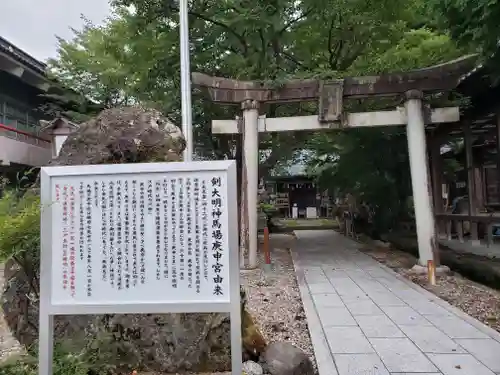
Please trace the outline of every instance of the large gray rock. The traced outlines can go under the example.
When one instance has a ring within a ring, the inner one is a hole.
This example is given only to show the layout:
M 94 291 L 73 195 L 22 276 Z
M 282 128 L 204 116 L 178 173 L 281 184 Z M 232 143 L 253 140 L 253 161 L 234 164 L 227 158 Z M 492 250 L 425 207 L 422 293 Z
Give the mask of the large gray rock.
M 263 355 L 266 370 L 272 375 L 315 375 L 314 367 L 309 357 L 301 350 L 290 343 L 286 342 L 275 342 L 269 344 Z
M 97 356 L 108 365 L 124 371 L 145 368 L 152 372 L 213 371 L 225 371 L 230 369 L 230 327 L 228 314 L 213 313 L 209 314 L 169 314 L 77 316 L 55 317 L 55 337 L 68 342 L 76 349 L 95 350 Z M 157 111 L 133 107 L 105 110 L 97 117 L 81 125 L 65 142 L 58 157 L 50 164 L 57 165 L 71 165 L 171 161 L 178 161 L 185 146 L 184 138 L 178 128 L 167 120 Z M 1 303 L 7 323 L 15 337 L 25 346 L 33 345 L 38 335 L 38 255 L 34 250 L 27 262 L 28 267 L 16 267 L 11 261 L 5 275 L 9 276 L 2 297 Z M 244 353 L 249 352 L 258 356 L 265 346 L 265 341 L 244 306 L 244 292 L 242 301 Z

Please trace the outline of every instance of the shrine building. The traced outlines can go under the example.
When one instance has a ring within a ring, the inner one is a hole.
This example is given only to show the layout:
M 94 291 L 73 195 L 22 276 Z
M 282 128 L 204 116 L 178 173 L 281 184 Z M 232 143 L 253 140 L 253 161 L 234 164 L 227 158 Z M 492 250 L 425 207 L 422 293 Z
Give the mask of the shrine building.
M 40 94 L 47 92 L 51 85 L 46 75 L 46 65 L 15 46 L 0 36 L 0 158 L 2 175 L 10 175 L 28 167 L 36 167 L 46 164 L 51 158 L 51 143 L 49 138 L 41 134 L 39 120 L 43 118 L 37 109 L 44 101 Z

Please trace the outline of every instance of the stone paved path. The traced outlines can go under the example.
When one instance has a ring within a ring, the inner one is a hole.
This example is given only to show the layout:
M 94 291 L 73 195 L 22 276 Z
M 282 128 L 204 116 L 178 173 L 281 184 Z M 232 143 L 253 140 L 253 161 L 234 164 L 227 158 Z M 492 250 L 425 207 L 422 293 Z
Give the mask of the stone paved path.
M 292 252 L 320 375 L 411 375 L 489 375 L 500 374 L 500 334 L 392 271 L 356 249 L 360 244 L 332 231 L 296 231 L 297 239 Z

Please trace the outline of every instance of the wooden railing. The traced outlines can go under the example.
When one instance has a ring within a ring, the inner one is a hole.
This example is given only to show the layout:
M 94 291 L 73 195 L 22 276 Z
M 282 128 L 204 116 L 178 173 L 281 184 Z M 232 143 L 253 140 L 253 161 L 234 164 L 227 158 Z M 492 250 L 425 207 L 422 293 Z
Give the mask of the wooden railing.
M 36 145 L 40 147 L 46 148 L 50 148 L 51 140 L 43 137 L 38 134 L 36 134 L 17 129 L 13 127 L 5 125 L 0 123 L 0 136 L 5 136 L 9 138 L 14 139 L 27 143 Z
M 474 215 L 462 214 L 436 213 L 435 215 L 436 223 L 438 228 L 444 228 L 444 233 L 440 229 L 440 236 L 444 235 L 446 239 L 451 240 L 452 238 L 452 230 L 454 226 L 459 241 L 463 243 L 464 241 L 464 223 L 469 223 L 469 227 L 471 228 L 471 233 L 475 233 L 472 230 L 473 226 L 478 227 L 480 223 L 485 229 L 486 234 L 485 238 L 487 242 L 487 246 L 492 246 L 494 238 L 493 233 L 493 226 L 497 223 L 500 227 L 500 213 L 482 213 Z M 479 240 L 479 238 L 470 238 L 473 240 Z

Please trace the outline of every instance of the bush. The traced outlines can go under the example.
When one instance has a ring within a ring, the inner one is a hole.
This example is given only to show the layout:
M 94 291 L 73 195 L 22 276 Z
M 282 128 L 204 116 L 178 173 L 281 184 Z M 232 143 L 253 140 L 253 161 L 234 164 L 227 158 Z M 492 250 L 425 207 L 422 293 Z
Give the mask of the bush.
M 31 291 L 34 295 L 39 296 L 40 233 L 40 217 L 41 209 L 39 196 L 32 190 L 21 188 L 20 181 L 13 187 L 9 186 L 8 181 L 1 181 L 2 195 L 0 202 L 0 264 L 12 260 L 16 263 L 29 278 Z M 85 362 L 83 354 L 77 355 L 64 351 L 58 344 L 54 351 L 53 375 L 88 375 L 89 369 Z M 36 353 L 31 351 L 27 354 L 15 356 L 8 359 L 0 365 L 0 375 L 38 375 L 38 361 Z
M 261 211 L 269 217 L 273 217 L 277 212 L 277 210 L 275 206 L 269 203 L 261 203 L 260 206 Z
M 270 231 L 274 228 L 274 225 L 272 221 L 273 217 L 275 216 L 278 211 L 275 206 L 269 203 L 260 203 L 259 206 L 261 211 L 265 214 L 266 218 L 266 225 Z
M 12 259 L 19 266 L 30 282 L 30 296 L 39 297 L 40 236 L 40 215 L 41 211 L 40 198 L 34 190 L 21 188 L 19 183 L 12 187 L 5 180 L 0 182 L 2 193 L 0 200 L 0 265 Z M 96 368 L 102 369 L 106 366 L 101 366 L 93 357 L 94 352 L 88 351 L 77 354 L 71 353 L 68 347 L 62 350 L 64 343 L 55 346 L 53 361 L 53 375 L 74 375 L 103 374 L 107 372 L 91 371 Z M 13 356 L 0 364 L 0 375 L 38 375 L 38 361 L 36 351 L 29 350 L 29 354 Z
M 34 264 L 38 269 L 40 248 L 40 198 L 35 194 L 31 192 L 22 193 L 18 191 L 5 191 L 0 201 L 0 262 L 4 262 L 12 257 L 23 269 L 28 260 Z
M 93 372 L 86 363 L 86 359 L 83 354 L 77 355 L 67 352 L 57 345 L 54 351 L 53 371 L 53 375 L 88 375 Z M 38 361 L 36 353 L 12 357 L 0 365 L 0 375 L 38 375 Z

